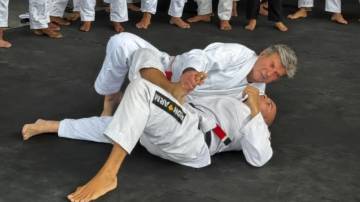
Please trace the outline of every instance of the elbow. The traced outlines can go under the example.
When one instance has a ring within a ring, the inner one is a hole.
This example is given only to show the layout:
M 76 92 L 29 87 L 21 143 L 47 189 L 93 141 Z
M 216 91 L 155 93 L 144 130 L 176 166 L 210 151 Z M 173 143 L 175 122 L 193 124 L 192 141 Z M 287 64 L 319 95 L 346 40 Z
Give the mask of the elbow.
M 255 167 L 261 167 L 265 165 L 271 158 L 273 154 L 273 152 L 271 148 L 270 149 L 266 151 L 258 152 L 258 154 L 251 157 L 247 159 L 248 163 Z

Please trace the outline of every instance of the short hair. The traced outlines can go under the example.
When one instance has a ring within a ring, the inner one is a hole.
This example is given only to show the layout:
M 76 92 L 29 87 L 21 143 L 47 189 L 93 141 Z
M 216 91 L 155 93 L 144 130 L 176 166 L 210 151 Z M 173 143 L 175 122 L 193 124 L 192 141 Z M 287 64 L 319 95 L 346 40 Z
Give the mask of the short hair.
M 298 62 L 297 57 L 294 50 L 288 46 L 284 44 L 274 44 L 276 45 L 272 45 L 265 49 L 262 53 L 266 55 L 270 55 L 274 53 L 278 53 L 279 54 L 282 65 L 285 67 L 287 75 L 290 78 L 294 77 L 295 74 L 297 70 L 297 64 Z

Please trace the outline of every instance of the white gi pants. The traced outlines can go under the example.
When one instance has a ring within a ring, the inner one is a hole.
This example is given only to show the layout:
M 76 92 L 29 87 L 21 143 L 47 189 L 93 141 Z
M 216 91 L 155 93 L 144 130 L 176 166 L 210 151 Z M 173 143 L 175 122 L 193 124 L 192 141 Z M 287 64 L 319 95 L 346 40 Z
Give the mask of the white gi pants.
M 326 0 L 325 5 L 325 9 L 327 12 L 340 13 L 341 13 L 341 0 Z M 298 3 L 298 7 L 301 8 L 309 8 L 314 6 L 314 0 L 299 0 Z
M 96 92 L 102 95 L 108 95 L 119 92 L 129 70 L 129 61 L 135 51 L 141 48 L 146 48 L 154 50 L 161 52 L 148 42 L 141 38 L 131 33 L 123 32 L 124 33 L 117 34 L 111 37 L 107 45 L 106 51 L 106 55 L 101 69 L 97 77 L 94 85 Z M 167 54 L 162 52 L 165 59 Z M 163 64 L 169 63 L 169 59 Z
M 120 104 L 112 120 L 111 117 L 94 117 L 76 120 L 68 119 L 61 121 L 58 133 L 60 138 L 61 137 L 98 142 L 109 143 L 114 142 L 118 144 L 130 154 L 138 141 L 151 153 L 162 158 L 184 165 L 197 168 L 208 166 L 211 162 L 209 150 L 204 140 L 204 134 L 198 129 L 199 119 L 197 114 L 183 107 L 170 95 L 165 91 L 157 86 L 143 79 L 138 79 L 130 83 Z M 169 104 L 165 102 L 172 102 L 173 106 L 177 105 L 182 112 L 186 114 L 181 123 L 170 113 L 155 104 L 157 100 L 165 104 Z M 108 124 L 108 129 L 104 129 Z M 160 97 L 164 99 L 160 101 Z
M 128 15 L 127 4 L 126 0 L 109 0 L 110 5 L 111 9 L 110 16 L 110 20 L 114 22 L 123 22 L 128 21 Z M 96 0 L 80 0 L 80 11 L 81 21 L 94 21 L 95 19 L 95 12 Z
M 230 20 L 231 16 L 232 8 L 232 0 L 219 0 L 218 9 L 218 16 L 220 20 Z M 204 15 L 211 14 L 212 12 L 212 0 L 194 0 L 197 2 L 198 8 L 198 15 Z
M 157 5 L 158 1 L 156 0 L 141 0 L 141 12 L 146 12 L 150 13 L 154 15 L 155 14 L 157 9 Z
M 52 3 L 51 1 L 53 0 L 29 0 L 29 10 L 30 24 L 30 28 L 33 29 L 43 29 L 48 28 L 48 23 L 50 23 L 50 8 Z
M 185 4 L 188 1 L 186 0 L 171 0 L 169 9 L 168 14 L 173 17 L 181 17 L 183 13 L 183 11 Z
M 3 27 L 8 27 L 8 10 L 9 0 L 0 0 L 0 28 Z
M 64 16 L 65 10 L 69 0 L 52 0 L 52 3 L 50 11 L 50 16 L 61 17 L 63 17 Z M 73 11 L 80 11 L 80 0 L 73 0 Z

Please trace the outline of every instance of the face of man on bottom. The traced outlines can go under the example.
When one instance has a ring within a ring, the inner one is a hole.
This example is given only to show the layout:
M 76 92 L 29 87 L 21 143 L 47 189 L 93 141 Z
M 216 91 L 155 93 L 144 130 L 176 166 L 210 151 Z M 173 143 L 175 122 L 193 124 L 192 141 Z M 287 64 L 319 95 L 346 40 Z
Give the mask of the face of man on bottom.
M 274 120 L 276 115 L 277 109 L 277 107 L 273 100 L 266 96 L 267 95 L 262 95 L 261 97 L 260 95 L 259 108 L 259 109 L 264 119 L 268 126 L 270 126 Z
M 264 54 L 260 54 L 252 70 L 251 71 L 248 76 L 248 80 L 249 82 L 253 82 L 270 83 L 277 80 L 281 77 L 285 75 L 286 75 L 286 70 L 284 66 L 282 65 L 281 60 L 279 54 L 275 53 L 268 55 Z

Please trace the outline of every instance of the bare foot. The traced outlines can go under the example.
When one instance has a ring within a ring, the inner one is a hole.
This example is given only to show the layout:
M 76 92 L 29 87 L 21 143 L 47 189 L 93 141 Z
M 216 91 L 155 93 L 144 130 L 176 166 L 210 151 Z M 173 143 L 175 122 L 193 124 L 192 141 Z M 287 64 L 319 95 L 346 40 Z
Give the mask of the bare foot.
M 50 16 L 50 20 L 51 22 L 61 26 L 69 26 L 71 23 L 68 21 L 60 17 L 58 17 Z
M 210 22 L 211 20 L 211 18 L 212 14 L 208 14 L 206 15 L 197 15 L 193 17 L 187 19 L 187 20 L 189 23 L 202 22 Z
M 233 17 L 237 17 L 238 16 L 237 5 L 237 1 L 233 1 L 232 11 L 232 15 Z
M 0 48 L 9 48 L 13 45 L 9 42 L 4 40 L 0 40 Z
M 35 123 L 29 124 L 25 124 L 22 129 L 22 134 L 24 142 L 25 141 L 34 136 L 46 133 L 54 133 L 58 131 L 59 126 L 59 122 L 57 121 L 49 121 L 41 119 L 38 119 Z
M 136 12 L 139 12 L 140 10 L 140 8 L 133 3 L 129 3 L 127 4 L 128 10 Z
M 33 30 L 33 33 L 36 35 L 41 36 L 45 35 L 51 38 L 57 39 L 62 38 L 63 38 L 63 36 L 60 32 L 53 30 L 49 28 L 45 28 L 47 29 L 37 29 Z
M 256 19 L 250 19 L 248 23 L 245 27 L 245 29 L 249 31 L 253 31 L 256 27 L 257 22 Z
M 48 23 L 48 28 L 54 31 L 60 31 L 61 29 L 62 28 L 58 25 L 54 23 L 50 23 L 52 22 Z
M 151 14 L 147 12 L 144 12 L 143 15 L 142 19 L 136 24 L 136 27 L 139 29 L 148 29 L 149 25 L 150 27 L 151 21 Z
M 276 22 L 274 26 L 275 26 L 275 28 L 282 32 L 284 32 L 288 31 L 288 29 L 284 23 L 282 22 Z
M 83 23 L 81 27 L 80 26 L 80 31 L 87 32 L 89 32 L 90 31 L 92 22 L 90 21 L 83 21 Z
M 226 31 L 230 31 L 232 28 L 232 27 L 228 20 L 220 20 L 220 30 Z
M 124 31 L 125 30 L 123 26 L 122 26 L 120 22 L 113 22 L 112 21 L 115 32 L 119 33 Z
M 175 25 L 180 28 L 185 29 L 186 29 L 190 28 L 190 24 L 189 24 L 184 21 L 179 17 L 171 17 L 171 18 L 169 22 L 170 24 Z
M 288 18 L 293 20 L 307 17 L 307 10 L 305 8 L 301 8 L 294 13 L 287 16 Z
M 347 25 L 348 23 L 348 21 L 344 19 L 343 15 L 340 13 L 334 13 L 331 18 L 332 21 L 337 23 Z
M 266 3 L 261 3 L 260 5 L 259 14 L 263 16 L 268 16 L 268 2 L 264 2 Z
M 73 12 L 66 17 L 66 20 L 73 22 L 78 20 L 80 17 L 80 12 L 79 11 L 75 11 Z
M 88 183 L 83 186 L 77 188 L 76 191 L 68 195 L 67 198 L 72 202 L 87 202 L 98 199 L 100 197 L 113 190 L 117 187 L 117 177 L 110 174 L 102 170 L 100 170 L 98 174 L 89 181 Z

